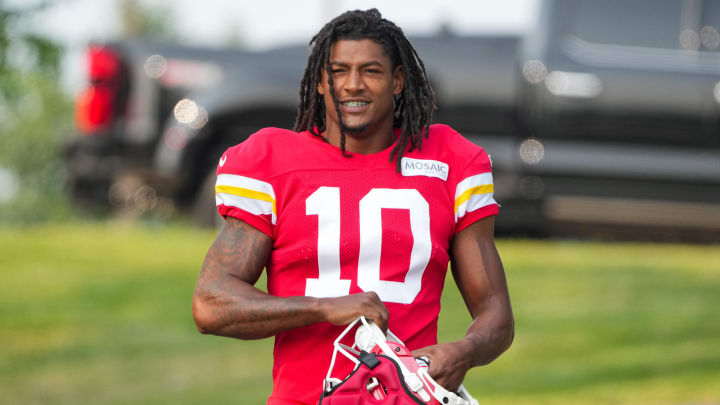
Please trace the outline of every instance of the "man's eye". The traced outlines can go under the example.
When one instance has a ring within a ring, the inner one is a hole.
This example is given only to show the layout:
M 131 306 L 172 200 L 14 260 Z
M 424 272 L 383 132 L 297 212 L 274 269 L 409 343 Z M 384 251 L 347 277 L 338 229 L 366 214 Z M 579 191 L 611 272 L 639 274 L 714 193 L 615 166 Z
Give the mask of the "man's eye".
M 366 72 L 375 74 L 380 73 L 380 70 L 376 69 L 367 69 Z
M 332 68 L 331 73 L 335 74 L 344 72 L 346 70 L 342 69 L 333 69 Z

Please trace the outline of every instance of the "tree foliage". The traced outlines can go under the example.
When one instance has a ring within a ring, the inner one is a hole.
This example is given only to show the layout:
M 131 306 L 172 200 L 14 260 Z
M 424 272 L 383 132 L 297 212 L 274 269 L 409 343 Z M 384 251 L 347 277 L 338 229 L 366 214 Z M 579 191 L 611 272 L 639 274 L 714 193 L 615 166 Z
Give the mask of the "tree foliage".
M 26 222 L 60 218 L 68 215 L 69 207 L 63 188 L 63 171 L 60 157 L 62 141 L 72 128 L 72 105 L 68 96 L 61 90 L 59 82 L 59 67 L 63 51 L 62 47 L 51 39 L 35 32 L 27 24 L 28 18 L 45 5 L 11 9 L 0 1 L 0 222 Z
M 178 35 L 172 23 L 174 17 L 171 9 L 165 6 L 148 7 L 140 4 L 138 0 L 119 0 L 122 32 L 123 37 L 136 38 L 142 38 L 160 42 L 177 42 Z

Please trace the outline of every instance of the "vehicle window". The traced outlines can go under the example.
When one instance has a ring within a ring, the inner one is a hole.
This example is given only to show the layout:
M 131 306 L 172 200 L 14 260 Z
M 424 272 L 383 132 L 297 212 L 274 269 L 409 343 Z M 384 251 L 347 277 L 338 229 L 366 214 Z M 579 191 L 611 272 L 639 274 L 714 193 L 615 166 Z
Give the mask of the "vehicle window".
M 683 5 L 681 0 L 655 0 L 651 2 L 639 0 L 580 0 L 575 2 L 570 2 L 575 10 L 575 17 L 571 33 L 581 39 L 588 42 L 602 44 L 660 48 L 678 48 L 681 29 L 681 16 Z
M 706 0 L 703 2 L 702 13 L 702 22 L 699 34 L 703 51 L 720 51 L 720 2 L 715 0 Z

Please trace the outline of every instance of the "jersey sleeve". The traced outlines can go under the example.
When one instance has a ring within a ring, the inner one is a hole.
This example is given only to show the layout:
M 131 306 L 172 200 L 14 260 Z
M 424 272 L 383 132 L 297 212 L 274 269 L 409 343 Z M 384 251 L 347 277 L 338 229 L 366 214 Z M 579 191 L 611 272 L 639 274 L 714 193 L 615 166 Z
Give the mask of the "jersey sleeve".
M 254 227 L 272 238 L 277 218 L 276 200 L 275 191 L 270 180 L 271 175 L 265 163 L 270 153 L 270 147 L 268 142 L 263 142 L 263 137 L 257 132 L 242 143 L 228 149 L 220 159 L 217 170 L 217 179 L 215 189 L 216 204 L 219 214 L 225 218 L 229 216 L 239 219 Z
M 455 188 L 455 201 L 454 205 L 455 215 L 455 233 L 459 232 L 476 221 L 486 217 L 498 214 L 499 208 L 493 197 L 494 191 L 491 160 L 482 148 L 472 145 L 478 151 L 458 176 L 458 182 Z

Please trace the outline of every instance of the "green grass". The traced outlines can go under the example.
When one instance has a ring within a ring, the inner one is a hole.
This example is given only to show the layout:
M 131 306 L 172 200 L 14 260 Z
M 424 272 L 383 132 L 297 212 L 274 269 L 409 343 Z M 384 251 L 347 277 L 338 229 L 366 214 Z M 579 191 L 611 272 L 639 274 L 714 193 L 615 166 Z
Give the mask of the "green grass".
M 113 224 L 79 224 L 0 229 L 0 404 L 131 404 L 264 403 L 270 389 L 272 340 L 242 342 L 197 334 L 190 314 L 191 293 L 205 252 L 215 233 L 182 227 L 132 227 Z M 510 350 L 489 366 L 473 369 L 466 379 L 466 386 L 484 404 L 720 404 L 720 246 L 698 246 L 502 240 L 497 243 L 507 272 L 516 320 L 516 339 Z M 440 340 L 460 339 L 470 318 L 451 281 L 447 285 L 440 325 Z

